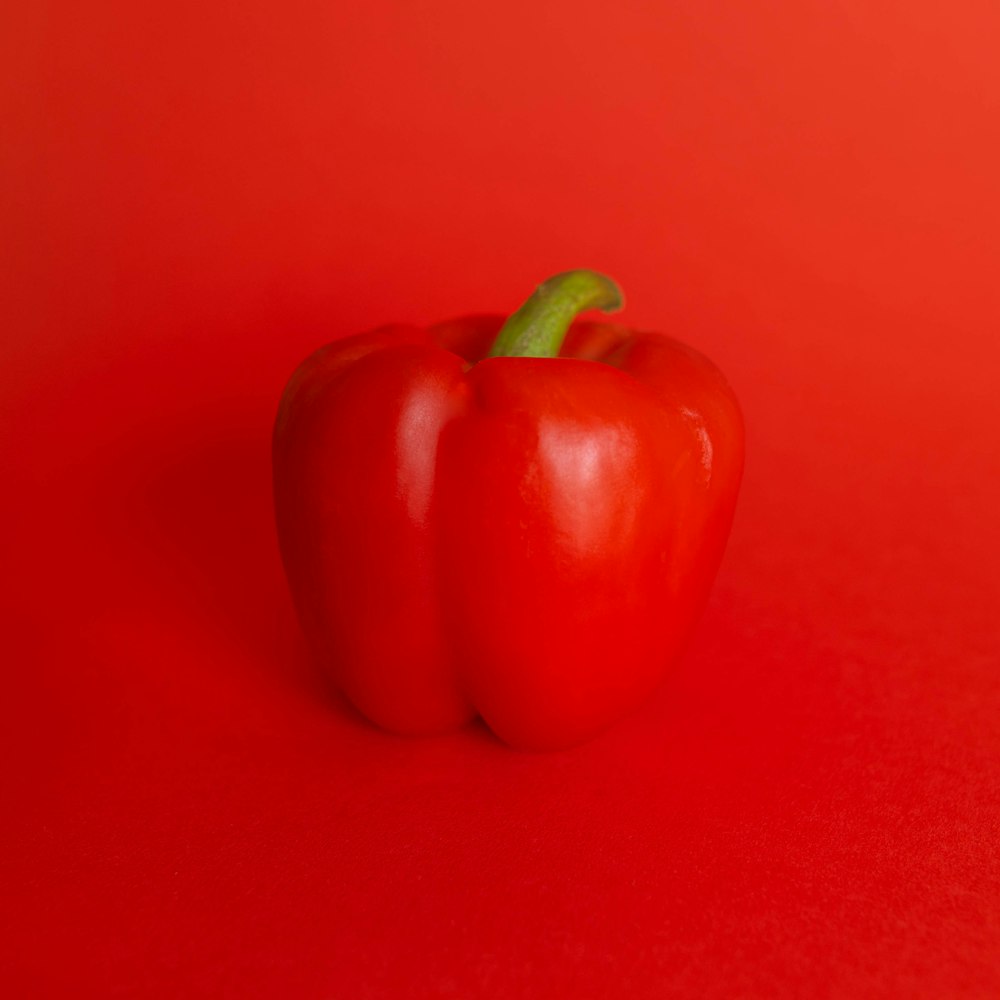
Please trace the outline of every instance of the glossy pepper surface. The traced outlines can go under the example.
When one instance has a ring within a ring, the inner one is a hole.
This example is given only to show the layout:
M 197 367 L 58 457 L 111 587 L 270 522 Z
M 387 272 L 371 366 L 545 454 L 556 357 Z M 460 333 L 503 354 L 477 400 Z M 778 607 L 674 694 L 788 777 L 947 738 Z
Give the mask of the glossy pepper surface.
M 729 531 L 743 464 L 743 425 L 737 401 L 719 371 L 702 354 L 666 336 L 573 319 L 584 308 L 615 309 L 621 300 L 615 284 L 595 272 L 575 271 L 549 278 L 511 319 L 480 315 L 423 329 L 392 325 L 318 349 L 293 373 L 280 404 L 273 445 L 276 515 L 282 554 L 298 615 L 319 662 L 359 712 L 389 731 L 424 735 L 458 728 L 479 715 L 503 741 L 527 749 L 561 748 L 585 740 L 631 712 L 657 686 L 676 657 L 708 595 Z

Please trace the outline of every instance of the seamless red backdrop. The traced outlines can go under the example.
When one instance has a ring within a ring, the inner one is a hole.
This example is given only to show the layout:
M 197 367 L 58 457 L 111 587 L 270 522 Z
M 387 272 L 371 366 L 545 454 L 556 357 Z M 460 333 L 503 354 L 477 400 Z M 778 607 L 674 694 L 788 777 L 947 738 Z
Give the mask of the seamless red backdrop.
M 2 701 L 2 982 L 8 996 L 594 997 L 988 997 L 1000 993 L 1000 683 L 998 677 L 1000 218 L 1000 18 L 993 3 L 616 3 L 190 3 L 21 4 L 4 14 L 2 312 L 0 329 Z M 391 320 L 427 322 L 463 312 L 512 310 L 543 276 L 578 265 L 614 274 L 630 298 L 624 321 L 687 338 L 724 368 L 742 401 L 748 425 L 748 470 L 728 556 L 691 651 L 651 706 L 601 739 L 567 754 L 513 754 L 480 727 L 448 738 L 404 741 L 370 729 L 322 686 L 306 660 L 284 587 L 271 521 L 268 438 L 279 391 L 298 359 L 322 342 Z

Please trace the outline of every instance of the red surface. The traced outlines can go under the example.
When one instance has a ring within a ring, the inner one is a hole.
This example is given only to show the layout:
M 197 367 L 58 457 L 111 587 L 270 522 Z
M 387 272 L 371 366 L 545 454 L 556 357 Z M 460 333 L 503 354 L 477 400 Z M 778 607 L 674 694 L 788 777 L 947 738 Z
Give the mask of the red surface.
M 457 997 L 982 997 L 1000 994 L 1000 681 L 998 677 L 1000 213 L 1000 18 L 993 3 L 775 2 L 760 4 L 332 4 L 294 0 L 278 4 L 21 4 L 4 29 L 2 428 L 3 783 L 2 960 L 7 995 Z M 511 310 L 541 276 L 582 264 L 613 273 L 631 299 L 625 322 L 672 331 L 714 358 L 737 389 L 748 423 L 748 466 L 731 543 L 710 605 L 685 660 L 651 705 L 604 737 L 571 753 L 512 753 L 479 728 L 439 740 L 394 739 L 367 726 L 326 692 L 305 659 L 280 570 L 270 514 L 268 436 L 280 389 L 294 364 L 322 341 L 387 321 L 427 322 L 462 312 Z

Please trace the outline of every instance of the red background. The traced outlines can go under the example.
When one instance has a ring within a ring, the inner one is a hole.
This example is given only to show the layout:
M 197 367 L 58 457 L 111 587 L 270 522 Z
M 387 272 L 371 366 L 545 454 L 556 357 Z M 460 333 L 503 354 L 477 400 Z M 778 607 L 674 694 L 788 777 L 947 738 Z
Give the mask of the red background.
M 1000 217 L 1000 17 L 992 0 L 714 3 L 324 3 L 317 1 L 23 4 L 4 15 L 2 354 L 0 371 L 3 663 L 2 989 L 11 995 L 399 997 L 986 997 L 1000 994 L 1000 682 L 998 676 Z M 278 562 L 269 496 L 269 426 L 287 373 L 318 343 L 390 320 L 426 322 L 469 311 L 510 311 L 545 275 L 579 265 L 614 274 L 631 301 L 623 319 L 687 338 L 723 367 L 744 404 L 750 440 L 745 485 L 726 562 L 693 646 L 654 704 L 604 737 L 573 752 L 533 756 L 507 750 L 480 727 L 443 739 L 403 740 L 373 730 L 325 693 L 305 659 Z

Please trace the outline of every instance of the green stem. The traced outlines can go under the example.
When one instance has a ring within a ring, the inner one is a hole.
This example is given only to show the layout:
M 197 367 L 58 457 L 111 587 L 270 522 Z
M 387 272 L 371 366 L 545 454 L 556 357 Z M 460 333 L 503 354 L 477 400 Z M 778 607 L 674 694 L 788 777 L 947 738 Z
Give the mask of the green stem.
M 609 278 L 591 270 L 573 270 L 556 275 L 543 282 L 531 296 L 506 322 L 500 331 L 488 357 L 557 357 L 570 326 L 578 313 L 591 308 L 609 312 L 622 308 L 623 298 L 620 288 Z

